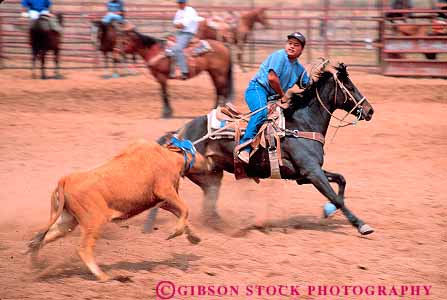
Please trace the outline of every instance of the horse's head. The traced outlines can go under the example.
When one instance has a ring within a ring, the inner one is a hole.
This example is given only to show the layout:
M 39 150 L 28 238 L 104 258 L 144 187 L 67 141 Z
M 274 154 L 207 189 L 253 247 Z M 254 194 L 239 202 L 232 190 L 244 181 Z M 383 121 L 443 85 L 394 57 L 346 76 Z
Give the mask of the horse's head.
M 102 51 L 113 51 L 116 43 L 118 31 L 116 28 L 117 25 L 110 23 L 107 24 L 102 22 L 101 20 L 92 21 L 91 38 L 94 44 L 100 47 L 99 49 Z
M 319 87 L 324 86 L 326 90 L 330 90 L 333 98 L 327 94 L 324 97 L 330 107 L 329 110 L 342 109 L 356 116 L 360 120 L 364 120 L 368 121 L 371 120 L 374 110 L 370 104 L 351 80 L 347 71 L 347 66 L 342 63 L 335 67 L 331 72 L 327 71 L 323 73 L 321 78 L 316 87 L 317 96 L 322 103 L 320 104 L 325 105 L 320 97 L 319 91 Z
M 259 8 L 255 10 L 255 22 L 257 22 L 261 24 L 267 28 L 270 28 L 271 26 L 269 22 L 268 23 L 268 18 L 266 12 L 266 8 Z
M 157 40 L 149 36 L 144 35 L 136 31 L 132 26 L 131 28 L 125 28 L 119 31 L 117 38 L 117 40 L 115 52 L 119 52 L 123 54 L 133 53 L 137 53 L 139 49 L 150 48 L 154 45 L 157 44 Z
M 240 14 L 240 20 L 239 18 L 240 25 L 246 26 L 249 30 L 253 29 L 255 23 L 259 23 L 268 28 L 270 27 L 270 25 L 267 18 L 266 12 L 266 8 L 256 8 L 258 9 L 251 10 L 251 11 Z

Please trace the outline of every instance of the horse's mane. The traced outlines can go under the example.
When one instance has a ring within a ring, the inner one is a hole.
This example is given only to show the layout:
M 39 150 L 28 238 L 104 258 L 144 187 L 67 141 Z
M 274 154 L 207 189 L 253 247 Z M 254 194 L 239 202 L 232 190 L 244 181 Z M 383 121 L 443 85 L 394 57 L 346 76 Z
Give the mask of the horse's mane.
M 321 74 L 319 80 L 301 94 L 292 94 L 291 99 L 291 103 L 290 108 L 286 110 L 292 113 L 298 109 L 307 106 L 314 97 L 316 93 L 316 89 L 322 86 L 335 75 L 332 74 L 336 73 L 337 77 L 342 80 L 345 78 L 349 77 L 348 70 L 347 72 L 347 67 L 344 63 L 340 63 L 336 66 L 330 67 Z
M 150 36 L 145 35 L 139 32 L 135 31 L 136 34 L 139 39 L 145 47 L 150 47 L 159 42 L 160 42 L 160 40 L 152 37 Z

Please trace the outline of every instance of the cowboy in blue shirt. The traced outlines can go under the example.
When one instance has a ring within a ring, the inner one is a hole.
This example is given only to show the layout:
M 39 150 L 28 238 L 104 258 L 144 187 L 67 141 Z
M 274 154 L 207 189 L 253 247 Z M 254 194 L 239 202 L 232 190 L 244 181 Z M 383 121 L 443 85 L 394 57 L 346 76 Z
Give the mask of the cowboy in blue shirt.
M 107 3 L 107 7 L 108 13 L 103 17 L 102 22 L 107 24 L 113 22 L 113 21 L 122 22 L 124 19 L 124 5 L 122 1 L 120 0 L 111 0 Z
M 32 20 L 36 20 L 42 15 L 47 15 L 51 18 L 48 19 L 51 29 L 62 33 L 62 26 L 58 23 L 56 18 L 50 13 L 50 8 L 53 3 L 49 0 L 21 0 L 21 4 L 23 8 L 22 15 L 24 17 L 28 17 Z
M 287 36 L 288 39 L 284 49 L 278 50 L 272 53 L 261 65 L 257 73 L 249 83 L 245 93 L 245 98 L 248 106 L 251 112 L 258 110 L 267 105 L 267 98 L 276 94 L 283 99 L 280 101 L 286 101 L 285 96 L 285 92 L 296 84 L 301 88 L 308 88 L 312 82 L 305 69 L 298 61 L 298 57 L 302 54 L 306 41 L 304 36 L 300 32 L 295 32 Z M 245 143 L 252 139 L 257 133 L 260 127 L 266 119 L 267 115 L 266 107 L 250 117 L 245 133 L 240 141 L 240 145 Z M 251 148 L 248 144 L 238 155 L 239 159 L 248 164 Z

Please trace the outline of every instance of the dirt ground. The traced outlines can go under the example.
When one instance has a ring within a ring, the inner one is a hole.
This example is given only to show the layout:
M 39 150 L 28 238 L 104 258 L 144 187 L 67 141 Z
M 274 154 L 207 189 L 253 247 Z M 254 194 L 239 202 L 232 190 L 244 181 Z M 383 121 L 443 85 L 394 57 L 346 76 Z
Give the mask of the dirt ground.
M 155 139 L 166 131 L 176 129 L 195 116 L 207 113 L 214 103 L 212 86 L 206 75 L 184 82 L 172 82 L 170 88 L 175 117 L 169 120 L 159 119 L 161 104 L 157 85 L 147 74 L 103 81 L 97 71 L 65 71 L 66 80 L 31 80 L 28 71 L 4 71 L 0 72 L 0 249 L 0 299 L 156 299 L 156 285 L 164 279 L 177 285 L 239 286 L 240 293 L 218 297 L 224 299 L 307 299 L 330 300 L 350 299 L 385 300 L 445 300 L 447 292 L 447 201 L 447 117 L 447 81 L 438 79 L 393 78 L 353 71 L 351 77 L 376 110 L 373 120 L 340 130 L 333 141 L 327 143 L 325 169 L 343 174 L 347 179 L 346 202 L 353 211 L 377 231 L 371 235 L 362 238 L 340 213 L 330 220 L 321 220 L 322 206 L 326 201 L 312 186 L 298 186 L 293 182 L 265 180 L 258 185 L 249 180 L 235 181 L 231 174 L 226 174 L 219 202 L 219 212 L 227 223 L 228 230 L 217 232 L 203 225 L 201 218 L 202 195 L 198 187 L 184 179 L 180 194 L 190 204 L 191 220 L 202 240 L 198 246 L 190 245 L 184 236 L 169 241 L 165 240 L 175 224 L 175 218 L 163 211 L 152 234 L 141 234 L 145 213 L 119 225 L 109 224 L 97 245 L 96 258 L 103 269 L 114 275 L 127 275 L 132 282 L 98 283 L 75 255 L 79 231 L 44 248 L 40 254 L 51 263 L 62 263 L 50 275 L 40 279 L 33 278 L 36 271 L 30 268 L 28 258 L 20 253 L 34 233 L 48 222 L 50 194 L 60 176 L 74 171 L 87 169 L 104 162 L 137 138 Z M 343 285 L 397 287 L 415 285 L 431 286 L 429 296 L 360 295 L 309 295 L 308 289 L 313 286 L 339 286 Z M 237 106 L 246 109 L 241 96 L 253 72 L 247 74 L 237 73 Z M 272 293 L 272 289 L 281 285 L 299 287 L 300 295 Z M 237 235 L 232 234 L 261 221 L 265 222 L 267 230 L 253 230 Z M 173 299 L 217 299 L 217 295 L 176 295 Z M 270 287 L 270 292 L 246 293 L 249 284 Z

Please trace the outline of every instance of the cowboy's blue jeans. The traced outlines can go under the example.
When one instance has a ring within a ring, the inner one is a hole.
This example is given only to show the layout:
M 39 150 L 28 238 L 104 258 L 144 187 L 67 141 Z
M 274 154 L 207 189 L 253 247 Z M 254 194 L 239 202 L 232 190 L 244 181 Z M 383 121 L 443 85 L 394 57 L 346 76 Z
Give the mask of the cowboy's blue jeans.
M 245 93 L 246 102 L 251 112 L 255 111 L 267 105 L 267 99 L 268 95 L 266 90 L 256 81 L 250 81 Z M 267 117 L 267 108 L 264 108 L 257 113 L 251 116 L 248 123 L 244 136 L 241 138 L 240 143 L 241 144 L 253 138 L 257 133 L 259 129 Z M 250 146 L 243 149 L 251 150 Z
M 176 63 L 178 64 L 182 73 L 188 73 L 188 67 L 187 65 L 185 56 L 183 52 L 183 49 L 187 47 L 190 41 L 194 36 L 194 34 L 188 32 L 184 32 L 178 31 L 176 34 L 176 45 L 172 47 L 171 51 L 172 50 L 174 54 Z

